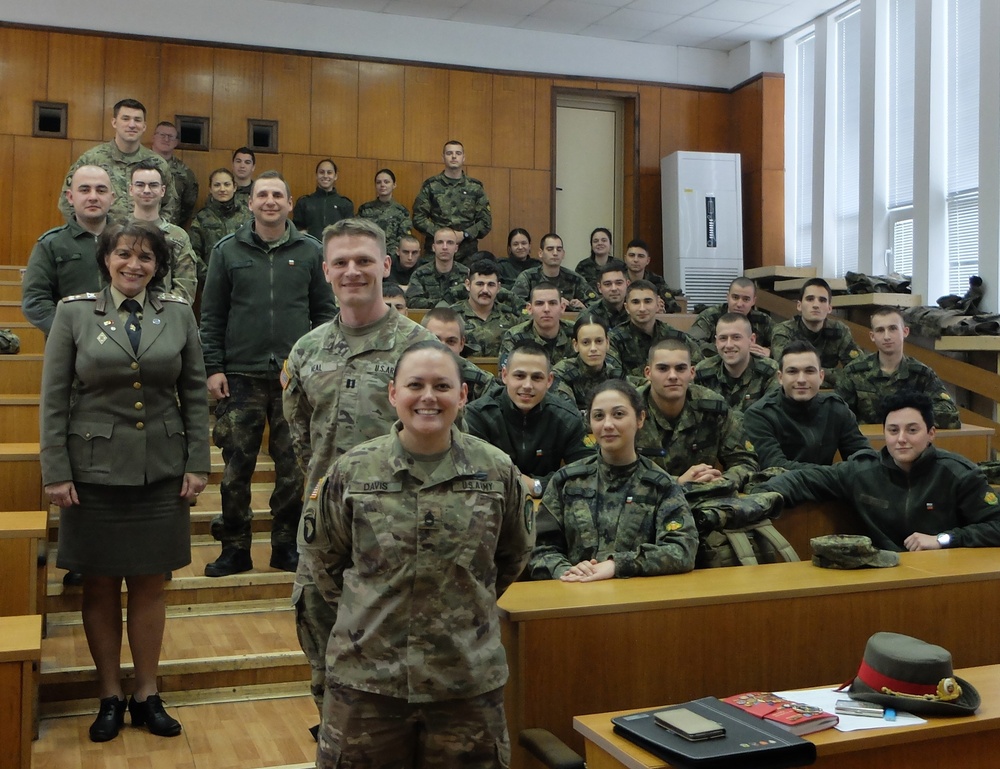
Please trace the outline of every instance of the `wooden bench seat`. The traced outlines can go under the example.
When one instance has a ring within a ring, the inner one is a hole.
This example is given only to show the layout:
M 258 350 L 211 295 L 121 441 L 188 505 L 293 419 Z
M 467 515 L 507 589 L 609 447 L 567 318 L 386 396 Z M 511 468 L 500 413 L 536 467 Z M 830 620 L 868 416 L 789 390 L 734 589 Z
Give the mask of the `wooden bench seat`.
M 36 394 L 0 394 L 0 434 L 5 442 L 39 442 L 39 402 L 40 396 Z
M 0 394 L 10 394 L 40 392 L 43 361 L 43 354 L 23 354 L 0 356 Z
M 49 505 L 43 494 L 39 458 L 39 442 L 24 442 L 22 443 L 0 443 L 0 511 L 10 511 L 47 509 Z

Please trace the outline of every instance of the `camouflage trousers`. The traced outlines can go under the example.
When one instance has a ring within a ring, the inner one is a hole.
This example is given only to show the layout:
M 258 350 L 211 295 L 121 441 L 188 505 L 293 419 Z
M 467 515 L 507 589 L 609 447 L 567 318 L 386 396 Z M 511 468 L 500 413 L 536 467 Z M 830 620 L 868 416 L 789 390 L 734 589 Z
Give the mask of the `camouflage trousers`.
M 269 425 L 268 452 L 275 465 L 275 485 L 269 501 L 272 517 L 271 546 L 295 548 L 298 523 L 301 516 L 304 478 L 294 456 L 289 427 L 282 414 L 282 390 L 277 377 L 260 378 L 233 374 L 227 376 L 231 396 L 219 402 L 216 411 L 216 423 L 213 433 L 214 442 L 222 451 L 225 467 L 221 487 L 223 526 L 221 540 L 223 545 L 249 550 L 252 538 L 251 523 L 251 483 L 262 441 L 265 425 Z
M 327 690 L 317 752 L 317 769 L 399 769 L 407 768 L 448 769 L 499 769 L 510 765 L 510 749 L 503 704 L 503 687 L 475 697 L 428 703 L 414 703 L 332 684 Z
M 336 611 L 325 599 L 315 583 L 311 582 L 301 584 L 301 595 L 295 604 L 296 632 L 301 647 L 310 665 L 310 689 L 318 711 L 322 717 L 326 675 L 326 654 L 329 637 L 336 619 Z M 297 583 L 301 578 L 302 564 L 296 576 Z

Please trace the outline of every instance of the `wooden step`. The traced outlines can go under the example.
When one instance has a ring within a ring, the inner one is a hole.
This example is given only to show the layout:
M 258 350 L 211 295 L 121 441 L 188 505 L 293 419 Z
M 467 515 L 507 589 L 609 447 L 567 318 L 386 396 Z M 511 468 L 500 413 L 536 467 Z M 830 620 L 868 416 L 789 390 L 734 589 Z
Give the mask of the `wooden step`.
M 38 353 L 21 353 L 16 355 L 6 355 L 0 356 L 0 394 L 36 393 L 40 392 L 41 384 L 43 355 Z M 0 319 L 0 326 L 2 326 L 2 319 Z
M 20 281 L 4 280 L 0 280 L 0 301 L 16 301 L 20 302 L 21 298 L 21 291 L 22 287 Z
M 253 685 L 308 682 L 309 667 L 297 641 L 293 612 L 289 601 L 239 601 L 206 605 L 170 606 L 168 610 L 159 670 L 160 688 L 166 692 L 187 692 L 202 689 L 237 688 Z M 45 703 L 99 697 L 96 677 L 79 612 L 48 615 L 48 633 L 42 644 L 40 702 Z M 130 681 L 134 673 L 126 637 L 122 651 L 123 679 Z
M 23 319 L 18 321 L 4 322 L 1 327 L 5 329 L 12 330 L 18 337 L 20 341 L 20 353 L 44 353 L 45 337 L 42 331 Z
M 5 441 L 24 442 L 39 442 L 39 394 L 0 394 L 0 434 Z
M 115 740 L 98 745 L 89 742 L 87 731 L 96 711 L 96 700 L 86 701 L 73 717 L 45 717 L 40 721 L 39 738 L 32 744 L 32 765 L 34 769 L 124 769 L 128 767 L 183 769 L 309 769 L 315 766 L 316 745 L 308 731 L 318 720 L 316 708 L 304 687 L 297 696 L 290 696 L 278 687 L 252 687 L 233 696 L 247 695 L 241 700 L 226 700 L 227 692 L 199 692 L 193 697 L 177 695 L 169 691 L 162 693 L 169 713 L 181 722 L 184 730 L 181 737 L 173 739 L 156 738 L 145 729 L 126 726 Z
M 13 321 L 20 321 L 25 319 L 21 309 L 21 303 L 20 298 L 12 299 L 0 300 L 0 324 Z

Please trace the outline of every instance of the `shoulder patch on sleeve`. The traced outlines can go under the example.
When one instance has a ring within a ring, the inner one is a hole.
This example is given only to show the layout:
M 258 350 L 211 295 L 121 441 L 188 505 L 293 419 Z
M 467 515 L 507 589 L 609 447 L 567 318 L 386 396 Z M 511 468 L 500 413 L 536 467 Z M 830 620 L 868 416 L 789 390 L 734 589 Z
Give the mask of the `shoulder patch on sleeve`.
M 291 377 L 288 366 L 289 362 L 287 358 L 286 358 L 283 364 L 279 377 L 279 381 L 283 390 L 287 389 L 289 383 L 291 379 Z

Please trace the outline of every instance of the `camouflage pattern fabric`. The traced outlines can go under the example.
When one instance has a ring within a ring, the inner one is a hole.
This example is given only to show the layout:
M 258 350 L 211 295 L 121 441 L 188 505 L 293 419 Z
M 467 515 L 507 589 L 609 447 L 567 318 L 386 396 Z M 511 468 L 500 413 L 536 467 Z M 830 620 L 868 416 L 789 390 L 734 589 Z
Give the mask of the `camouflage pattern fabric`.
M 188 234 L 180 227 L 161 218 L 154 223 L 164 236 L 171 254 L 171 261 L 168 271 L 161 281 L 165 291 L 183 297 L 189 304 L 194 305 L 197 288 L 200 261 L 194 253 Z
M 495 304 L 488 318 L 484 320 L 478 316 L 466 300 L 449 305 L 464 319 L 467 346 L 476 350 L 477 355 L 487 357 L 498 357 L 502 336 L 522 320 L 504 305 Z
M 629 322 L 629 317 L 624 305 L 616 310 L 605 302 L 602 297 L 587 306 L 587 311 L 595 316 L 603 319 L 609 327 L 609 331 L 619 326 Z
M 568 301 L 576 299 L 582 302 L 585 306 L 595 301 L 598 297 L 593 287 L 583 278 L 571 270 L 560 267 L 558 276 L 551 278 L 542 272 L 541 264 L 523 272 L 517 277 L 512 289 L 516 304 L 522 306 L 527 304 L 532 290 L 538 283 L 547 282 L 556 286 L 559 290 L 562 297 Z
M 387 254 L 395 255 L 400 239 L 411 234 L 413 226 L 409 211 L 401 204 L 394 200 L 385 203 L 376 199 L 362 204 L 357 212 L 357 216 L 373 221 L 381 227 L 386 236 Z
M 911 281 L 908 277 L 896 274 L 885 276 L 870 276 L 863 273 L 848 271 L 844 275 L 847 286 L 848 293 L 853 294 L 888 293 L 911 293 L 910 288 Z
M 498 355 L 498 363 L 501 368 L 505 363 L 507 357 L 513 349 L 527 342 L 539 345 L 548 352 L 550 361 L 552 365 L 564 359 L 574 357 L 576 353 L 573 348 L 572 325 L 569 321 L 561 320 L 557 336 L 552 339 L 547 339 L 540 336 L 534 328 L 533 320 L 530 318 L 511 327 L 503 336 L 501 340 Z
M 610 379 L 623 379 L 623 374 L 620 363 L 612 356 L 608 356 L 601 370 L 595 372 L 584 365 L 578 355 L 560 361 L 553 366 L 554 383 L 552 389 L 563 395 L 585 415 L 589 407 L 593 391 L 599 384 Z
M 651 272 L 647 269 L 641 279 L 645 280 L 653 284 L 658 297 L 664 301 L 664 313 L 682 313 L 682 308 L 676 297 L 684 294 L 681 290 L 669 287 L 661 275 Z
M 599 287 L 600 275 L 605 266 L 598 265 L 592 254 L 579 262 L 574 267 L 574 271 L 579 275 L 584 278 L 593 289 L 597 291 Z M 624 262 L 617 258 L 609 256 L 606 264 L 610 264 L 618 268 L 627 275 L 627 268 Z
M 835 389 L 840 373 L 837 369 L 838 364 L 845 366 L 860 356 L 862 351 L 855 342 L 847 326 L 831 317 L 827 318 L 823 327 L 817 332 L 811 331 L 803 322 L 800 315 L 776 325 L 773 330 L 771 348 L 771 357 L 779 361 L 784 348 L 793 340 L 802 339 L 812 344 L 820 354 L 820 361 L 825 373 L 824 389 Z
M 758 469 L 757 455 L 743 428 L 741 415 L 731 410 L 721 396 L 697 384 L 689 385 L 684 407 L 677 419 L 672 421 L 655 405 L 648 383 L 639 389 L 646 405 L 647 417 L 637 437 L 637 444 L 640 454 L 650 458 L 674 477 L 679 477 L 692 466 L 703 463 L 721 468 L 724 477 L 734 483 L 738 491 Z
M 718 354 L 714 343 L 717 323 L 719 319 L 728 312 L 728 303 L 724 302 L 705 309 L 699 314 L 688 333 L 694 339 L 702 344 L 702 348 L 706 357 L 714 356 Z M 769 314 L 751 308 L 747 316 L 756 337 L 756 343 L 766 348 L 770 348 L 773 334 L 773 322 Z
M 68 171 L 59 197 L 58 208 L 67 222 L 74 216 L 73 209 L 65 196 L 76 170 L 85 165 L 99 166 L 108 172 L 115 195 L 109 214 L 112 219 L 123 222 L 131 215 L 133 203 L 128 193 L 132 168 L 143 160 L 151 159 L 157 163 L 166 189 L 161 205 L 161 216 L 169 221 L 173 221 L 176 217 L 178 202 L 177 194 L 169 164 L 163 158 L 141 144 L 136 152 L 126 155 L 117 146 L 113 140 L 99 145 L 83 153 Z
M 202 273 L 198 277 L 203 280 L 212 251 L 216 243 L 224 237 L 235 232 L 244 224 L 253 220 L 253 215 L 246 205 L 237 205 L 234 199 L 223 204 L 211 197 L 196 215 L 189 229 L 189 235 L 193 250 L 200 260 Z
M 510 765 L 510 743 L 506 723 L 502 689 L 469 698 L 413 705 L 401 700 L 345 687 L 331 687 L 325 707 L 317 754 L 317 769 L 372 769 L 376 767 L 406 767 L 419 766 L 425 769 L 504 769 Z
M 20 339 L 13 331 L 0 329 L 0 354 L 18 354 L 20 351 Z
M 903 310 L 903 317 L 906 323 L 917 334 L 934 339 L 940 338 L 945 334 L 955 334 L 954 327 L 966 316 L 958 310 L 948 310 L 935 307 L 914 307 Z
M 170 221 L 174 224 L 183 227 L 190 221 L 198 201 L 199 185 L 196 177 L 193 171 L 175 155 L 166 161 L 169 166 L 177 196 L 178 203 L 174 216 Z
M 682 489 L 669 475 L 644 456 L 628 467 L 612 467 L 597 455 L 564 466 L 551 479 L 544 493 L 537 515 L 537 540 L 528 569 L 531 579 L 551 579 L 559 577 L 574 565 L 586 560 L 604 561 L 613 557 L 616 577 L 649 576 L 686 572 L 692 570 L 697 549 L 697 533 Z
M 276 481 L 270 500 L 272 518 L 271 547 L 294 547 L 302 505 L 303 475 L 296 462 L 288 425 L 281 412 L 281 389 L 277 378 L 254 377 L 228 374 L 230 396 L 220 401 L 216 409 L 216 422 L 213 433 L 214 444 L 221 448 L 225 466 L 221 484 L 223 525 L 222 544 L 249 550 L 252 538 L 250 505 L 252 476 L 254 472 L 266 422 L 269 428 L 268 452 L 275 465 Z
M 717 356 L 705 359 L 695 367 L 695 382 L 723 396 L 732 409 L 741 412 L 767 394 L 781 389 L 776 377 L 778 366 L 774 360 L 751 355 L 749 365 L 740 377 L 734 379 L 726 372 L 724 363 L 721 357 Z
M 294 603 L 295 619 L 297 638 L 310 666 L 310 691 L 319 714 L 322 715 L 325 689 L 326 665 L 326 650 L 331 630 L 336 619 L 336 610 L 326 602 L 313 583 L 310 589 L 302 590 L 300 599 Z
M 464 358 L 459 358 L 462 379 L 468 388 L 467 402 L 470 402 L 481 397 L 491 391 L 491 389 L 500 384 L 498 378 Z
M 449 304 L 468 298 L 464 284 L 469 274 L 469 268 L 456 262 L 448 273 L 440 273 L 437 269 L 435 261 L 432 260 L 425 264 L 421 264 L 411 275 L 405 295 L 408 309 L 430 309 L 443 301 Z
M 321 588 L 327 603 L 336 606 L 337 616 L 327 649 L 327 686 L 341 685 L 416 703 L 476 696 L 503 686 L 508 676 L 496 600 L 523 570 L 535 541 L 533 504 L 527 498 L 517 469 L 502 451 L 453 427 L 451 448 L 436 464 L 417 461 L 402 448 L 398 435 L 402 423 L 395 424 L 390 434 L 357 446 L 341 456 L 303 514 L 303 549 L 329 578 Z
M 464 175 L 457 179 L 451 179 L 442 172 L 425 180 L 413 204 L 413 226 L 425 236 L 425 250 L 430 254 L 435 230 L 446 226 L 460 232 L 467 232 L 469 236 L 465 238 L 459 246 L 455 259 L 462 264 L 479 250 L 478 241 L 491 231 L 493 223 L 489 200 L 481 181 Z
M 844 399 L 861 424 L 880 424 L 882 420 L 879 408 L 881 400 L 891 393 L 905 389 L 925 393 L 932 399 L 935 427 L 951 429 L 961 428 L 959 411 L 944 385 L 931 368 L 916 359 L 904 356 L 896 370 L 890 374 L 882 371 L 877 351 L 862 356 L 846 366 L 838 379 L 836 392 Z
M 105 285 L 96 262 L 97 238 L 78 224 L 74 218 L 65 225 L 49 230 L 40 237 L 32 250 L 22 281 L 22 311 L 26 319 L 47 335 L 50 330 L 59 300 L 67 296 L 97 292 Z
M 698 345 L 685 333 L 660 320 L 656 320 L 651 336 L 647 334 L 630 322 L 612 330 L 610 341 L 617 357 L 621 362 L 626 375 L 642 377 L 648 359 L 649 349 L 656 343 L 665 339 L 676 339 L 685 342 L 690 352 L 692 367 L 703 359 Z

